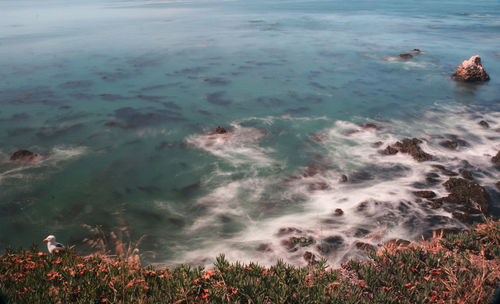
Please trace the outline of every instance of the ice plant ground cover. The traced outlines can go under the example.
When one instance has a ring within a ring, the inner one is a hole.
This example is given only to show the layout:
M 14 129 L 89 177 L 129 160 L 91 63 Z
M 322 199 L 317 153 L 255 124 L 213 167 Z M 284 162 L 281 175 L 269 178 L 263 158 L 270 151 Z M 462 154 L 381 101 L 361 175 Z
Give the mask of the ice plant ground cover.
M 238 262 L 230 263 L 221 254 L 212 269 L 196 268 L 185 265 L 170 269 L 160 269 L 142 266 L 129 260 L 100 255 L 81 257 L 69 252 L 59 255 L 51 255 L 41 252 L 35 247 L 31 251 L 9 250 L 0 259 L 0 288 L 12 303 L 489 303 L 500 281 L 500 221 L 484 218 L 482 223 L 474 225 L 470 230 L 458 233 L 436 234 L 433 238 L 404 246 L 396 243 L 389 243 L 376 252 L 372 252 L 368 261 L 350 261 L 338 269 L 329 268 L 323 260 L 310 267 L 299 268 L 279 261 L 273 266 L 266 268 L 254 263 L 244 265 Z

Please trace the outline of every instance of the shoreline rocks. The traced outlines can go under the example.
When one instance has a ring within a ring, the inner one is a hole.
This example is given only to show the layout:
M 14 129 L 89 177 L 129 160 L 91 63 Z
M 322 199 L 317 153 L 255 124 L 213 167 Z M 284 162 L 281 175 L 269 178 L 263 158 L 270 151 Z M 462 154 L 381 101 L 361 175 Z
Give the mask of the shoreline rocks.
M 485 71 L 481 63 L 481 58 L 479 55 L 475 55 L 468 59 L 469 60 L 464 60 L 461 65 L 457 69 L 457 70 L 452 76 L 453 79 L 457 81 L 468 82 L 484 82 L 490 80 L 489 75 Z
M 228 133 L 228 130 L 222 127 L 219 126 L 213 130 L 209 132 L 209 135 L 221 134 L 225 134 Z
M 9 160 L 11 161 L 18 162 L 28 162 L 33 161 L 39 157 L 39 155 L 32 152 L 28 150 L 19 150 L 14 153 L 11 156 Z
M 416 138 L 411 139 L 405 139 L 399 143 L 399 141 L 392 145 L 385 148 L 381 153 L 384 155 L 394 155 L 399 152 L 409 154 L 416 160 L 420 162 L 430 160 L 431 160 L 433 156 L 423 151 L 419 146 L 422 142 L 422 141 Z

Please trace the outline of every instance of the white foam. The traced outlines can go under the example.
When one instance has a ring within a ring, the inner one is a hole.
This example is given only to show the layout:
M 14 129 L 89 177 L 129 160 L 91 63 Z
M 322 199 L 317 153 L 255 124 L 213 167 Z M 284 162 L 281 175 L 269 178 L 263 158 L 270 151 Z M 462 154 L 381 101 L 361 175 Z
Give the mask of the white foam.
M 269 265 L 280 259 L 298 265 L 306 265 L 303 255 L 306 250 L 327 258 L 331 266 L 337 266 L 349 258 L 366 256 L 355 246 L 356 242 L 363 242 L 376 246 L 386 241 L 397 238 L 415 240 L 429 229 L 463 227 L 462 223 L 452 218 L 450 213 L 443 209 L 432 209 L 412 193 L 419 190 L 433 190 L 439 198 L 449 194 L 440 182 L 435 185 L 425 184 L 426 175 L 431 172 L 441 173 L 434 165 L 441 165 L 457 173 L 467 161 L 476 181 L 484 186 L 491 187 L 500 179 L 500 172 L 492 167 L 491 158 L 500 148 L 500 113 L 487 113 L 478 118 L 476 110 L 465 107 L 444 107 L 437 105 L 434 109 L 413 120 L 395 120 L 388 122 L 368 121 L 376 124 L 378 128 L 363 128 L 351 122 L 341 121 L 334 122 L 331 127 L 320 132 L 320 145 L 322 153 L 317 174 L 302 174 L 306 168 L 299 169 L 294 177 L 277 175 L 260 176 L 256 173 L 237 181 L 227 181 L 229 174 L 218 169 L 206 182 L 216 185 L 208 195 L 197 201 L 207 208 L 207 215 L 198 220 L 190 229 L 191 233 L 205 236 L 196 249 L 191 248 L 181 256 L 189 261 L 201 261 L 207 265 L 214 261 L 202 258 L 212 258 L 223 252 L 228 258 L 245 262 L 256 261 Z M 434 157 L 432 161 L 418 162 L 407 154 L 383 155 L 378 151 L 407 137 L 417 137 L 423 141 L 419 146 Z M 204 144 L 199 146 L 224 159 L 234 160 L 221 153 L 226 145 L 234 149 L 236 140 L 224 137 L 216 139 L 213 145 L 206 144 L 212 139 L 197 139 Z M 290 252 L 281 242 L 292 236 L 314 237 L 315 244 Z M 226 234 L 222 238 L 217 234 L 224 226 L 219 219 L 221 215 L 229 216 L 241 225 L 239 232 Z M 468 142 L 468 146 L 450 150 L 439 145 L 451 134 Z M 340 237 L 344 242 L 329 253 L 322 253 L 319 246 L 329 237 Z M 278 235 L 279 228 L 293 227 L 303 231 L 284 235 Z M 266 211 L 266 203 L 273 200 L 278 201 L 278 212 Z M 243 144 L 246 148 L 259 149 L 251 139 Z M 255 249 L 263 243 L 272 251 L 261 252 Z M 483 128 L 477 123 L 484 118 L 491 128 Z M 347 183 L 339 182 L 344 173 L 352 180 Z M 335 216 L 333 211 L 338 208 L 343 210 L 343 216 Z M 450 177 L 440 174 L 442 183 Z M 374 142 L 383 142 L 378 148 L 373 147 Z M 314 190 L 319 183 L 326 189 Z M 212 229 L 213 234 L 203 232 Z M 237 127 L 234 135 L 238 138 Z

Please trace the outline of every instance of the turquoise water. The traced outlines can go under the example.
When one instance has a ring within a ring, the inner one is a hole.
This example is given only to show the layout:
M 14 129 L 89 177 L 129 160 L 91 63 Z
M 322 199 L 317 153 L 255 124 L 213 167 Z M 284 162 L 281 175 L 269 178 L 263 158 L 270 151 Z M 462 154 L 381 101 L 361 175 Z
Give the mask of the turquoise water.
M 156 252 L 155 257 L 145 256 L 147 262 L 208 264 L 221 251 L 231 258 L 272 263 L 279 257 L 296 264 L 305 264 L 301 256 L 306 249 L 337 263 L 361 253 L 352 250 L 356 240 L 375 244 L 396 237 L 414 239 L 427 230 L 439 227 L 461 227 L 445 209 L 431 210 L 412 196 L 415 184 L 434 168 L 405 156 L 382 157 L 371 144 L 381 140 L 386 145 L 408 136 L 424 138 L 423 149 L 436 156 L 432 164 L 443 164 L 452 169 L 462 169 L 464 159 L 475 169 L 475 179 L 489 190 L 496 212 L 498 195 L 493 186 L 500 176 L 488 161 L 499 149 L 500 103 L 500 3 L 495 1 L 402 1 L 190 1 L 1 1 L 0 5 L 0 194 L 0 247 L 37 244 L 47 234 L 55 234 L 60 241 L 87 250 L 82 241 L 89 233 L 81 224 L 100 225 L 108 232 L 124 221 L 135 239 L 146 234 L 140 250 Z M 449 77 L 463 60 L 478 53 L 492 81 L 476 86 L 455 84 Z M 288 237 L 278 233 L 283 227 L 294 227 L 315 239 L 316 244 L 291 253 L 280 243 Z M 27 165 L 9 163 L 9 155 L 22 147 L 43 155 L 43 160 Z M 438 145 L 446 134 L 458 135 L 472 145 L 451 153 Z M 323 252 L 315 246 L 333 236 L 342 239 Z M 396 56 L 418 47 L 423 53 L 402 62 Z M 317 176 L 301 176 L 312 162 L 323 168 Z M 228 128 L 232 132 L 222 136 L 206 135 L 218 125 Z M 375 123 L 380 129 L 351 133 L 362 123 Z M 366 212 L 359 212 L 356 207 L 363 201 L 374 202 Z M 485 131 L 476 123 L 484 118 L 491 127 Z M 353 183 L 338 183 L 342 173 L 350 177 Z M 316 183 L 325 183 L 329 189 L 310 190 Z M 439 184 L 431 189 L 444 196 L 447 193 Z M 331 215 L 337 207 L 345 212 L 341 218 Z M 365 235 L 377 232 L 382 235 L 378 240 Z

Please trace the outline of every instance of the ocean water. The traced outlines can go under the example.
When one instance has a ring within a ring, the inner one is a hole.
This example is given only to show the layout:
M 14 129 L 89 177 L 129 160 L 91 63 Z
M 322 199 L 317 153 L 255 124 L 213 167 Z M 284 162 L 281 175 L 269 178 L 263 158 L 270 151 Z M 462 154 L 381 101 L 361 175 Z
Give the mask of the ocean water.
M 356 241 L 376 245 L 395 238 L 414 240 L 436 228 L 465 228 L 446 208 L 431 209 L 411 192 L 426 188 L 442 196 L 448 195 L 442 184 L 424 185 L 426 174 L 439 171 L 431 165 L 440 164 L 456 172 L 465 167 L 473 172 L 475 180 L 489 190 L 493 214 L 500 214 L 499 194 L 495 186 L 500 176 L 489 160 L 500 148 L 500 3 L 496 1 L 394 1 L 310 1 L 306 0 L 206 1 L 36 1 L 2 0 L 0 10 L 0 247 L 39 245 L 49 233 L 83 253 L 89 251 L 82 240 L 90 235 L 82 225 L 100 225 L 105 232 L 115 231 L 117 226 L 125 225 L 134 241 L 145 235 L 140 247 L 145 263 L 210 264 L 220 252 L 231 260 L 254 261 L 270 265 L 278 259 L 304 266 L 303 252 L 308 251 L 336 266 L 351 257 L 364 257 L 364 252 L 357 249 Z M 478 53 L 492 80 L 482 85 L 457 84 L 449 77 L 462 61 Z M 377 151 L 406 137 L 421 137 L 423 150 L 435 156 L 432 161 L 418 163 L 407 155 L 383 156 Z M 9 163 L 9 156 L 18 149 L 28 149 L 44 157 L 29 164 Z M 468 146 L 451 151 L 438 144 L 453 135 L 468 142 Z M 290 249 L 285 243 L 291 236 L 309 238 L 314 244 Z M 415 48 L 423 51 L 408 61 L 396 57 Z M 231 131 L 221 136 L 208 133 L 219 125 Z M 491 127 L 485 130 L 477 122 L 485 119 Z M 366 122 L 377 125 L 377 129 L 361 128 Z M 346 184 L 339 181 L 344 173 L 350 179 Z M 338 207 L 345 212 L 341 217 L 333 213 Z

